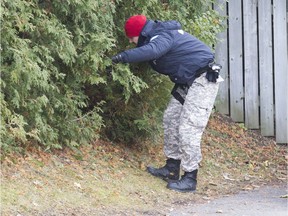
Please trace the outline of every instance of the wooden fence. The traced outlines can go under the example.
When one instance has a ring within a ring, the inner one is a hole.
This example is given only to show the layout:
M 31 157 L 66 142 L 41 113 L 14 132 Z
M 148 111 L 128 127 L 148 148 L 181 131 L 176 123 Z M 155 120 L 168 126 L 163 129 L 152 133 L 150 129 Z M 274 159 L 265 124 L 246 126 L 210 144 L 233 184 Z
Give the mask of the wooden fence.
M 227 30 L 219 35 L 220 41 L 216 47 L 216 59 L 223 67 L 220 75 L 226 80 L 221 83 L 218 97 L 216 103 L 216 107 L 220 112 L 231 116 L 234 121 L 245 123 L 245 127 L 252 129 L 260 129 L 263 136 L 276 136 L 276 143 L 288 143 L 287 135 L 288 131 L 287 117 L 288 111 L 287 103 L 288 99 L 287 42 L 287 0 L 229 0 L 229 4 L 226 0 L 217 0 L 214 8 L 224 15 L 228 17 L 227 26 Z

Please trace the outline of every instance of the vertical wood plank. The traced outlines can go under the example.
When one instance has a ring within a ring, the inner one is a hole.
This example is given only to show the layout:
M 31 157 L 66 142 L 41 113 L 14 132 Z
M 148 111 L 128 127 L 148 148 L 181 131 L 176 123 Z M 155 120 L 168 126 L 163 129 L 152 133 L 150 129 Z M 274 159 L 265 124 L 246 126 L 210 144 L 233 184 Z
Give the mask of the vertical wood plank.
M 229 36 L 229 60 L 230 82 L 230 111 L 232 119 L 237 122 L 244 122 L 244 114 L 243 95 L 244 91 L 243 86 L 243 61 L 242 38 L 242 5 L 240 0 L 229 0 L 229 20 L 228 22 L 229 26 L 228 30 Z
M 222 65 L 222 69 L 220 73 L 221 77 L 225 80 L 224 81 L 220 83 L 219 90 L 216 101 L 216 106 L 217 110 L 223 114 L 225 114 L 229 115 L 229 85 L 228 64 L 228 46 L 227 33 L 227 29 L 224 30 L 224 31 L 219 34 L 218 35 L 219 42 L 217 43 L 215 51 L 215 56 L 216 62 Z M 227 16 L 227 10 L 226 6 L 227 2 L 226 0 L 217 0 L 215 6 L 214 10 L 218 11 L 221 16 Z
M 275 105 L 276 127 L 276 143 L 288 143 L 287 132 L 288 134 L 287 111 L 288 110 L 287 103 L 288 80 L 287 73 L 287 34 L 286 7 L 287 1 L 283 0 L 273 0 L 273 14 L 274 20 L 273 24 L 274 28 L 274 59 L 275 81 Z
M 258 8 L 259 38 L 259 71 L 260 93 L 260 116 L 261 134 L 265 136 L 275 136 L 274 129 L 274 107 L 273 84 L 273 66 L 272 43 L 272 5 L 270 0 L 264 1 L 258 1 Z
M 244 79 L 245 87 L 245 126 L 250 129 L 259 129 L 259 107 L 258 76 L 258 61 L 257 38 L 257 0 L 243 0 L 243 7 L 244 41 L 244 71 L 245 81 Z

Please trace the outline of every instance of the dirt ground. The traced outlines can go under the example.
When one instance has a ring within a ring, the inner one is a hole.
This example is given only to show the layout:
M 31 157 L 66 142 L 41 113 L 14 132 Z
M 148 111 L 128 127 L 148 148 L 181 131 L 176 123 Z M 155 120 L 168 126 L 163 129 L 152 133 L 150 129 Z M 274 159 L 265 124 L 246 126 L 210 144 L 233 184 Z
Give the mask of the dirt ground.
M 287 145 L 278 146 L 272 138 L 264 138 L 256 131 L 247 130 L 243 125 L 234 123 L 227 117 L 216 113 L 212 115 L 202 141 L 202 148 L 203 160 L 200 165 L 198 177 L 198 185 L 196 193 L 181 193 L 168 190 L 165 182 L 150 175 L 146 172 L 146 165 L 162 166 L 165 159 L 162 150 L 162 145 L 153 143 L 140 143 L 130 146 L 123 144 L 115 144 L 99 140 L 88 146 L 84 146 L 80 149 L 45 152 L 35 149 L 28 149 L 24 155 L 16 154 L 7 155 L 1 162 L 1 216 L 12 215 L 18 216 L 39 215 L 47 216 L 58 215 L 106 215 L 149 215 L 153 216 L 160 215 L 169 215 L 173 210 L 184 208 L 190 205 L 203 204 L 221 197 L 229 195 L 257 190 L 266 185 L 280 185 L 287 182 Z

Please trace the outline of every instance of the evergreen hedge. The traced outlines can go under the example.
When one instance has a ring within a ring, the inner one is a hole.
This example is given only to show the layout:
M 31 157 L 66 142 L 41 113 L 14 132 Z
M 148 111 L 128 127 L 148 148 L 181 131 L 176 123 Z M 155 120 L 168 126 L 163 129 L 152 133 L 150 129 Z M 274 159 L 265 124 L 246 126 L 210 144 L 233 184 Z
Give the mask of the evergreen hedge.
M 121 0 L 63 0 L 59 1 L 43 0 L 1 0 L 1 107 L 1 148 L 4 152 L 27 148 L 32 145 L 37 145 L 44 149 L 61 148 L 65 146 L 72 147 L 90 143 L 101 136 L 112 140 L 131 143 L 156 135 L 161 128 L 159 124 L 162 117 L 162 112 L 170 96 L 171 84 L 167 78 L 152 71 L 145 63 L 126 65 L 111 65 L 110 56 L 130 47 L 123 31 L 124 22 L 129 16 L 142 13 L 151 19 L 169 20 L 175 19 L 181 22 L 183 28 L 201 39 L 211 46 L 216 42 L 216 35 L 221 29 L 221 17 L 211 9 L 212 0 L 178 1 L 160 0 L 133 0 L 129 1 Z

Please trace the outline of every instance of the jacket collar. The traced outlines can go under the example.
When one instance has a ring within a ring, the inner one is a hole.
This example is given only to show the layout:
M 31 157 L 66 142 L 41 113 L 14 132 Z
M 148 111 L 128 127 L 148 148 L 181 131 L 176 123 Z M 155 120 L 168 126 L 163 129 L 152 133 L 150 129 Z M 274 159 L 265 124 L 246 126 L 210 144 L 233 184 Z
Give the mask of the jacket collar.
M 148 37 L 150 35 L 151 37 L 150 32 L 151 34 L 153 29 L 154 29 L 156 22 L 151 20 L 148 20 L 145 25 L 142 31 L 141 32 L 141 36 Z
M 150 38 L 151 38 L 151 37 L 153 33 L 153 29 L 155 28 L 155 24 L 157 24 L 155 22 L 151 20 L 147 20 L 147 21 L 141 32 L 138 40 L 137 47 L 143 46 L 146 40 Z

